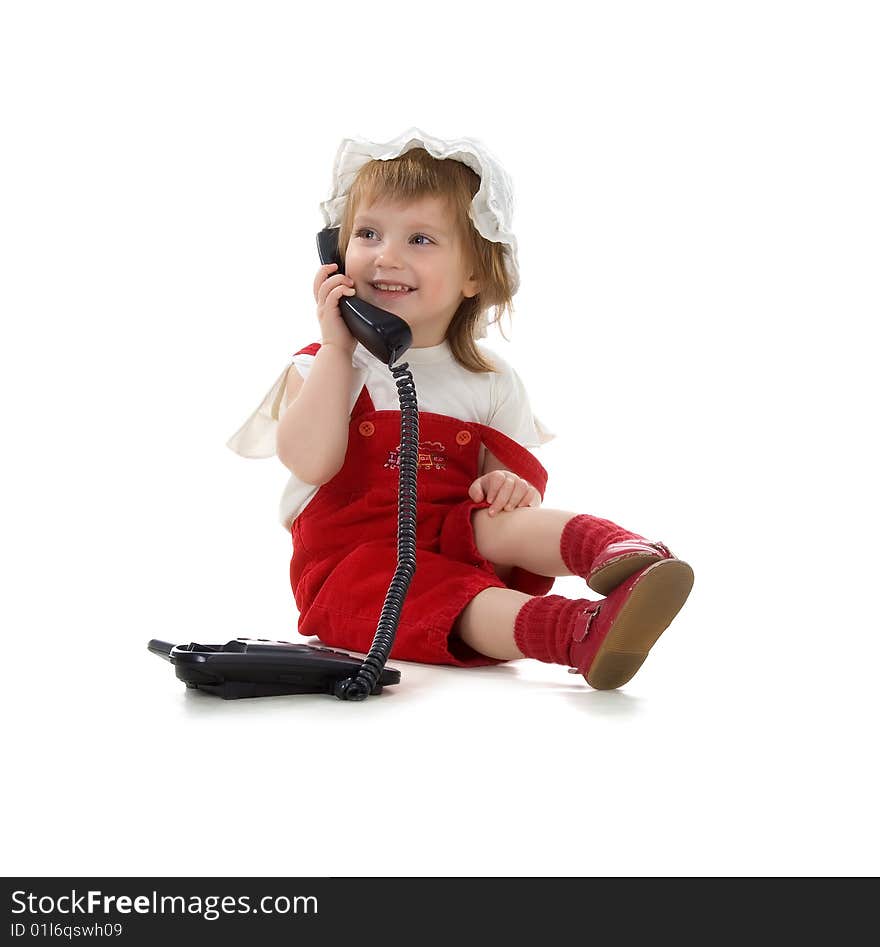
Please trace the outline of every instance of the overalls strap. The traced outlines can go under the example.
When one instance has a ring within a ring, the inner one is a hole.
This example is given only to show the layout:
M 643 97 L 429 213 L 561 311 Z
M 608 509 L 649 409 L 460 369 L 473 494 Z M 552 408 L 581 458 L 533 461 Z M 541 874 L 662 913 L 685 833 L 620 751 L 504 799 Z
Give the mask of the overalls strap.
M 514 440 L 496 429 L 474 422 L 481 434 L 481 438 L 491 453 L 510 470 L 529 482 L 538 490 L 543 501 L 548 477 L 546 469 L 531 453 Z

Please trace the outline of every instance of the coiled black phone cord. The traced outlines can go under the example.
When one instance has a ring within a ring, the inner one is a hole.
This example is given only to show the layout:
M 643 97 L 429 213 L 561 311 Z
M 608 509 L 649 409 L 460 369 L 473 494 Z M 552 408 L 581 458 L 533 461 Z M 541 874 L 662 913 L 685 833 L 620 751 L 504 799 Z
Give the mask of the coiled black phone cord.
M 364 700 L 375 688 L 392 648 L 403 605 L 416 565 L 417 488 L 419 421 L 417 398 L 412 375 L 408 370 L 408 362 L 395 368 L 389 367 L 396 381 L 401 408 L 401 442 L 399 456 L 398 531 L 398 556 L 397 567 L 387 593 L 371 648 L 356 676 L 347 678 L 337 683 L 333 692 L 340 700 Z

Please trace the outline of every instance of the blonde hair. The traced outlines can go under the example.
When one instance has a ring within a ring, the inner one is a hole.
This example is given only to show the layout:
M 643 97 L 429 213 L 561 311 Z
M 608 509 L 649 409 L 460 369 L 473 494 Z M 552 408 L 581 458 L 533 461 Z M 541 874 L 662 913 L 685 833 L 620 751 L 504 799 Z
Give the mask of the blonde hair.
M 354 218 L 359 206 L 385 200 L 406 202 L 428 196 L 443 198 L 452 215 L 463 246 L 464 260 L 481 289 L 476 296 L 462 300 L 447 329 L 446 339 L 454 356 L 462 366 L 473 372 L 487 372 L 498 370 L 476 346 L 475 328 L 482 314 L 494 307 L 495 313 L 489 323 L 499 323 L 502 316 L 513 312 L 511 285 L 504 263 L 503 244 L 486 240 L 475 228 L 468 214 L 469 206 L 480 185 L 479 175 L 463 163 L 453 159 L 436 159 L 423 148 L 415 148 L 393 159 L 369 161 L 361 167 L 349 191 L 339 230 L 339 247 L 343 256 L 350 240 Z

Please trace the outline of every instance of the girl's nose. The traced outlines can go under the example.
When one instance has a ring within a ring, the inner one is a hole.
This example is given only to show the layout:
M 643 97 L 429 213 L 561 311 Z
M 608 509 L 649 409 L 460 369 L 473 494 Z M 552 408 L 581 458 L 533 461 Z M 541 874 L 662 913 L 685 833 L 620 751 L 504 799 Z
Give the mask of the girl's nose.
M 376 261 L 376 265 L 393 266 L 399 265 L 399 254 L 394 247 L 388 244 L 384 244 L 377 249 Z

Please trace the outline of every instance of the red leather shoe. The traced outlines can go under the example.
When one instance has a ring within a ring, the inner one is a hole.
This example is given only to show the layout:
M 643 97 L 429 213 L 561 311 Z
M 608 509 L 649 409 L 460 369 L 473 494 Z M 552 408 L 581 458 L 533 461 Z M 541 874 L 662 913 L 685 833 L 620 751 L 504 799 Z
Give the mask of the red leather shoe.
M 654 562 L 677 557 L 661 542 L 650 542 L 646 540 L 630 539 L 611 543 L 598 555 L 586 580 L 589 587 L 603 595 L 607 595 L 625 579 Z
M 590 686 L 597 689 L 610 689 L 619 687 L 631 679 L 641 666 L 651 648 L 682 607 L 692 588 L 694 577 L 690 564 L 675 558 L 656 562 L 622 582 L 607 598 L 590 604 L 579 617 L 573 635 L 569 658 L 573 665 L 569 672 L 582 674 Z

